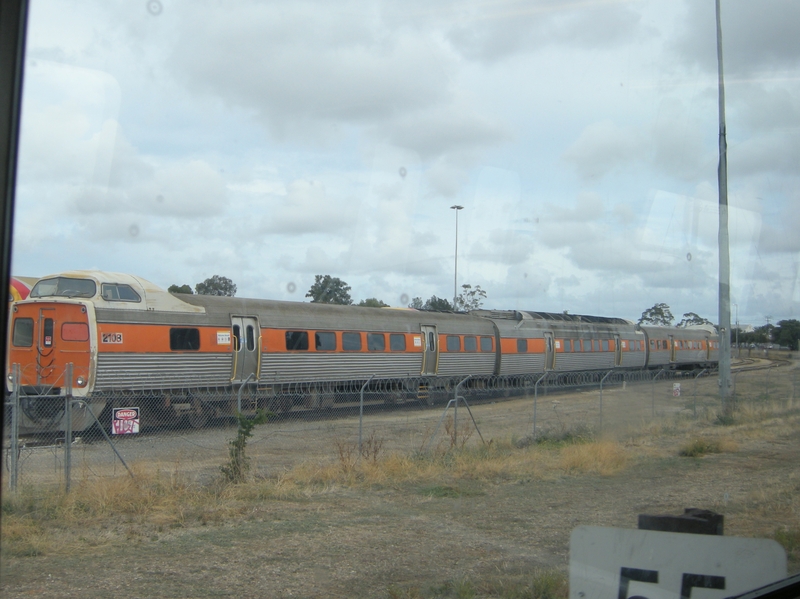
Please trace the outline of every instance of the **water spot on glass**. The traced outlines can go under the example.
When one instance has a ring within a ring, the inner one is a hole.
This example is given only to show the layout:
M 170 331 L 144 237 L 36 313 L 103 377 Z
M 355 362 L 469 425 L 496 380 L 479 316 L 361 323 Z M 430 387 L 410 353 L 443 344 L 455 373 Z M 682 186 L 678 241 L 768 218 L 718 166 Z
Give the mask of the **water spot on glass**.
M 162 194 L 158 194 L 156 197 L 156 201 L 160 203 L 164 201 L 164 197 Z
M 404 167 L 400 167 L 399 170 L 399 175 L 402 177 L 400 178 L 405 178 L 407 174 L 407 169 Z
M 400 303 L 403 305 L 407 305 L 409 302 L 409 297 L 407 294 L 403 293 L 400 297 Z
M 137 224 L 133 224 L 129 227 L 128 231 L 131 236 L 134 237 L 138 236 L 138 235 L 140 231 L 139 227 Z
M 163 6 L 160 0 L 148 0 L 146 6 L 149 13 L 155 16 L 160 15 L 163 10 Z
M 290 293 L 294 293 L 296 291 L 296 287 L 295 283 L 291 282 L 289 282 L 286 287 L 288 292 Z
M 692 255 L 691 253 L 687 253 L 686 256 L 687 261 L 691 261 L 692 259 Z

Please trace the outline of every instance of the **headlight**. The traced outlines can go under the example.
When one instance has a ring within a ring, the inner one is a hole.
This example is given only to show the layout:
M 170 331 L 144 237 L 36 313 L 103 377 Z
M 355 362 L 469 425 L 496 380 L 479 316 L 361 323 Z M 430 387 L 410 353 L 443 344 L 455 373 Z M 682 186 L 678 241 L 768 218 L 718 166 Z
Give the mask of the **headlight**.
M 80 387 L 82 387 L 86 385 L 86 379 L 82 376 L 78 376 L 76 380 L 76 384 Z

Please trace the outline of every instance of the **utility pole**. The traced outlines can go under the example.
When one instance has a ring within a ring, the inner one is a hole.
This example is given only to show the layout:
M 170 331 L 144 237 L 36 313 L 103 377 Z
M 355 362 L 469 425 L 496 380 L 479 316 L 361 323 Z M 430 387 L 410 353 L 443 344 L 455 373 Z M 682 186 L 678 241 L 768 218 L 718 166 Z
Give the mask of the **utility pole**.
M 730 398 L 731 370 L 730 325 L 730 267 L 728 221 L 727 172 L 727 151 L 723 68 L 722 35 L 720 7 L 720 0 L 716 0 L 716 22 L 718 67 L 719 145 L 718 185 L 719 195 L 719 230 L 718 235 L 719 257 L 719 337 L 720 341 L 719 360 L 719 375 L 720 397 L 724 414 L 730 416 L 733 408 Z
M 457 261 L 458 239 L 458 214 L 464 207 L 460 205 L 454 205 L 449 208 L 455 210 L 455 255 L 454 278 L 454 291 L 453 310 L 456 311 L 457 297 Z

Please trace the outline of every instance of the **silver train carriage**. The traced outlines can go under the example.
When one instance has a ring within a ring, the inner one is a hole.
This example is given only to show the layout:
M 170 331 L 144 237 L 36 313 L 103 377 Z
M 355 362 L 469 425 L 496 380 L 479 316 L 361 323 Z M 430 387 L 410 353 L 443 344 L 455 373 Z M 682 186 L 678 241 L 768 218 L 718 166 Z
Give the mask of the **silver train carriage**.
M 171 294 L 138 276 L 98 271 L 73 271 L 42 278 L 25 301 L 15 302 L 11 308 L 8 347 L 8 392 L 18 389 L 22 411 L 21 433 L 63 430 L 63 397 L 68 394 L 83 401 L 73 415 L 73 430 L 83 430 L 95 422 L 88 410 L 101 419 L 114 407 L 144 405 L 142 418 L 150 423 L 174 422 L 178 416 L 199 427 L 210 417 L 232 416 L 236 410 L 318 408 L 353 400 L 361 386 L 370 379 L 381 388 L 383 400 L 433 402 L 469 374 L 471 386 L 486 387 L 497 376 L 512 381 L 550 371 L 564 372 L 608 369 L 679 368 L 710 366 L 718 360 L 717 336 L 712 327 L 674 328 L 639 326 L 624 319 L 521 311 L 476 310 L 469 313 L 449 313 L 387 308 L 371 308 L 226 297 Z

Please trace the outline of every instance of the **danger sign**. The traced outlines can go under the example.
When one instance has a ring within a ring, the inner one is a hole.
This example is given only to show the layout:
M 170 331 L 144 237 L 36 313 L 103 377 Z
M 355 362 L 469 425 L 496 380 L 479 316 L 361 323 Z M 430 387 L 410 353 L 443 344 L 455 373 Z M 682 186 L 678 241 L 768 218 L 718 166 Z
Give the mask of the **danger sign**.
M 116 435 L 123 434 L 134 434 L 139 433 L 140 419 L 140 407 L 127 407 L 125 408 L 114 408 L 112 422 L 112 434 Z

